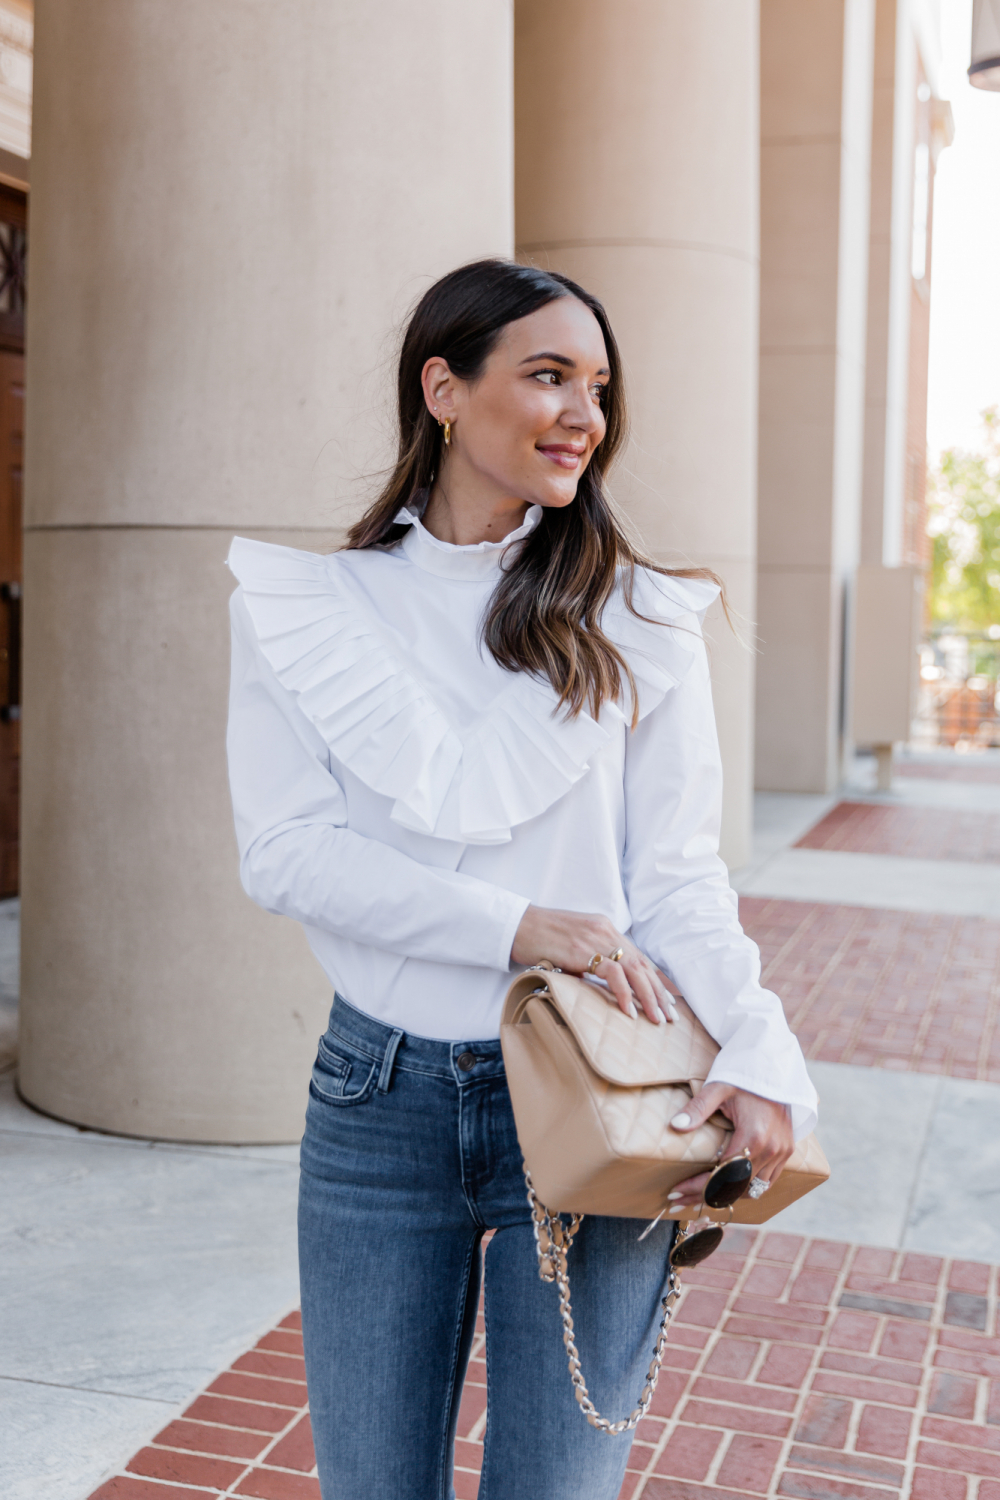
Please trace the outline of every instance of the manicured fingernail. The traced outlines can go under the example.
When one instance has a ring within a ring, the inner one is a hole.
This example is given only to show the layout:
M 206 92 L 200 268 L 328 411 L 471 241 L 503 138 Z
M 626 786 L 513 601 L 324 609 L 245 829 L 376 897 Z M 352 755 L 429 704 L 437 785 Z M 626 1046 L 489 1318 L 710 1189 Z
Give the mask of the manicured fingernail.
M 668 1009 L 667 1014 L 667 1019 L 671 1022 L 675 1022 L 678 1018 L 678 1013 L 675 1007 L 671 1005 Z
M 672 1126 L 679 1129 L 685 1129 L 689 1128 L 692 1122 L 689 1114 L 685 1112 L 681 1112 L 674 1116 L 671 1122 Z
M 656 1025 L 664 1025 L 666 1019 L 662 1011 L 657 1005 L 656 1010 Z
M 682 1189 L 669 1192 L 668 1197 L 668 1201 L 671 1202 L 684 1196 Z
M 628 1007 L 628 1013 L 632 1019 L 637 1019 L 638 1014 L 634 1003 L 630 1001 Z

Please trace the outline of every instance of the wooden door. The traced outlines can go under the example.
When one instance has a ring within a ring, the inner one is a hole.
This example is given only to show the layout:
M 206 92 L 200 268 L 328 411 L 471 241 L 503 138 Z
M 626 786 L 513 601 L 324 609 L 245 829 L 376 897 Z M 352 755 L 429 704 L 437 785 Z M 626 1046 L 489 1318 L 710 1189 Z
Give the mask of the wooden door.
M 27 194 L 5 183 L 0 183 L 0 898 L 18 895 L 20 727 L 22 537 L 22 460 L 24 411 L 24 343 L 27 243 Z
M 0 350 L 0 897 L 14 896 L 18 891 L 19 843 L 20 688 L 20 632 L 22 564 L 22 460 L 24 396 L 24 355 Z

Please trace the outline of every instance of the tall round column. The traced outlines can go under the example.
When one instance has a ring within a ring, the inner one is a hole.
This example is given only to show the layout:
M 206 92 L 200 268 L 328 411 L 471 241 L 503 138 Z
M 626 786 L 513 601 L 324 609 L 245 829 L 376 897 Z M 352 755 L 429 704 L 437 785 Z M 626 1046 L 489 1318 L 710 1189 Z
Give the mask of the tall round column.
M 630 0 L 518 0 L 515 29 L 516 236 L 519 256 L 570 274 L 604 300 L 624 351 L 634 415 L 634 440 L 612 483 L 649 551 L 661 562 L 706 564 L 723 575 L 732 605 L 747 622 L 754 615 L 758 248 L 758 87 L 756 0 Z M 709 622 L 716 702 L 726 775 L 723 853 L 732 867 L 749 859 L 752 778 L 753 658 L 715 611 Z
M 378 481 L 364 479 L 385 462 L 394 326 L 431 279 L 467 258 L 512 250 L 511 19 L 505 0 L 386 1 L 377 10 L 339 0 L 94 0 L 45 0 L 37 12 L 28 383 L 24 702 L 23 1011 L 20 1088 L 42 1110 L 100 1129 L 187 1140 L 278 1141 L 298 1138 L 310 1058 L 329 1002 L 328 986 L 294 924 L 258 911 L 239 888 L 224 756 L 228 661 L 227 548 L 234 531 L 314 549 L 330 548 Z

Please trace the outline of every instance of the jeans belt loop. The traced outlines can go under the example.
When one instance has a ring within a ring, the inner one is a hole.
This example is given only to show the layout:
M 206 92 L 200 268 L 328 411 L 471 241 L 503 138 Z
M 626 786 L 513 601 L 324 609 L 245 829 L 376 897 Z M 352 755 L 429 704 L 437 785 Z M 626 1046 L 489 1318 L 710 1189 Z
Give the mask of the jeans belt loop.
M 384 1094 L 388 1092 L 397 1051 L 405 1033 L 401 1030 L 395 1029 L 392 1033 L 386 1048 L 380 1071 L 377 1087 L 378 1091 Z

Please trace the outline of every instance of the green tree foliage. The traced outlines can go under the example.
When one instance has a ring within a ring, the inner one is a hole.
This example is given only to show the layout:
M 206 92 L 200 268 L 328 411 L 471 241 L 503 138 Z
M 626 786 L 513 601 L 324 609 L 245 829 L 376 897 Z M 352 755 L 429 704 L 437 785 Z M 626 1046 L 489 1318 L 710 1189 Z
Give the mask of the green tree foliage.
M 930 601 L 932 621 L 975 632 L 1000 623 L 1000 408 L 993 406 L 982 413 L 984 440 L 978 453 L 952 448 L 943 452 L 938 467 L 930 472 L 928 494 L 928 530 L 933 543 Z

